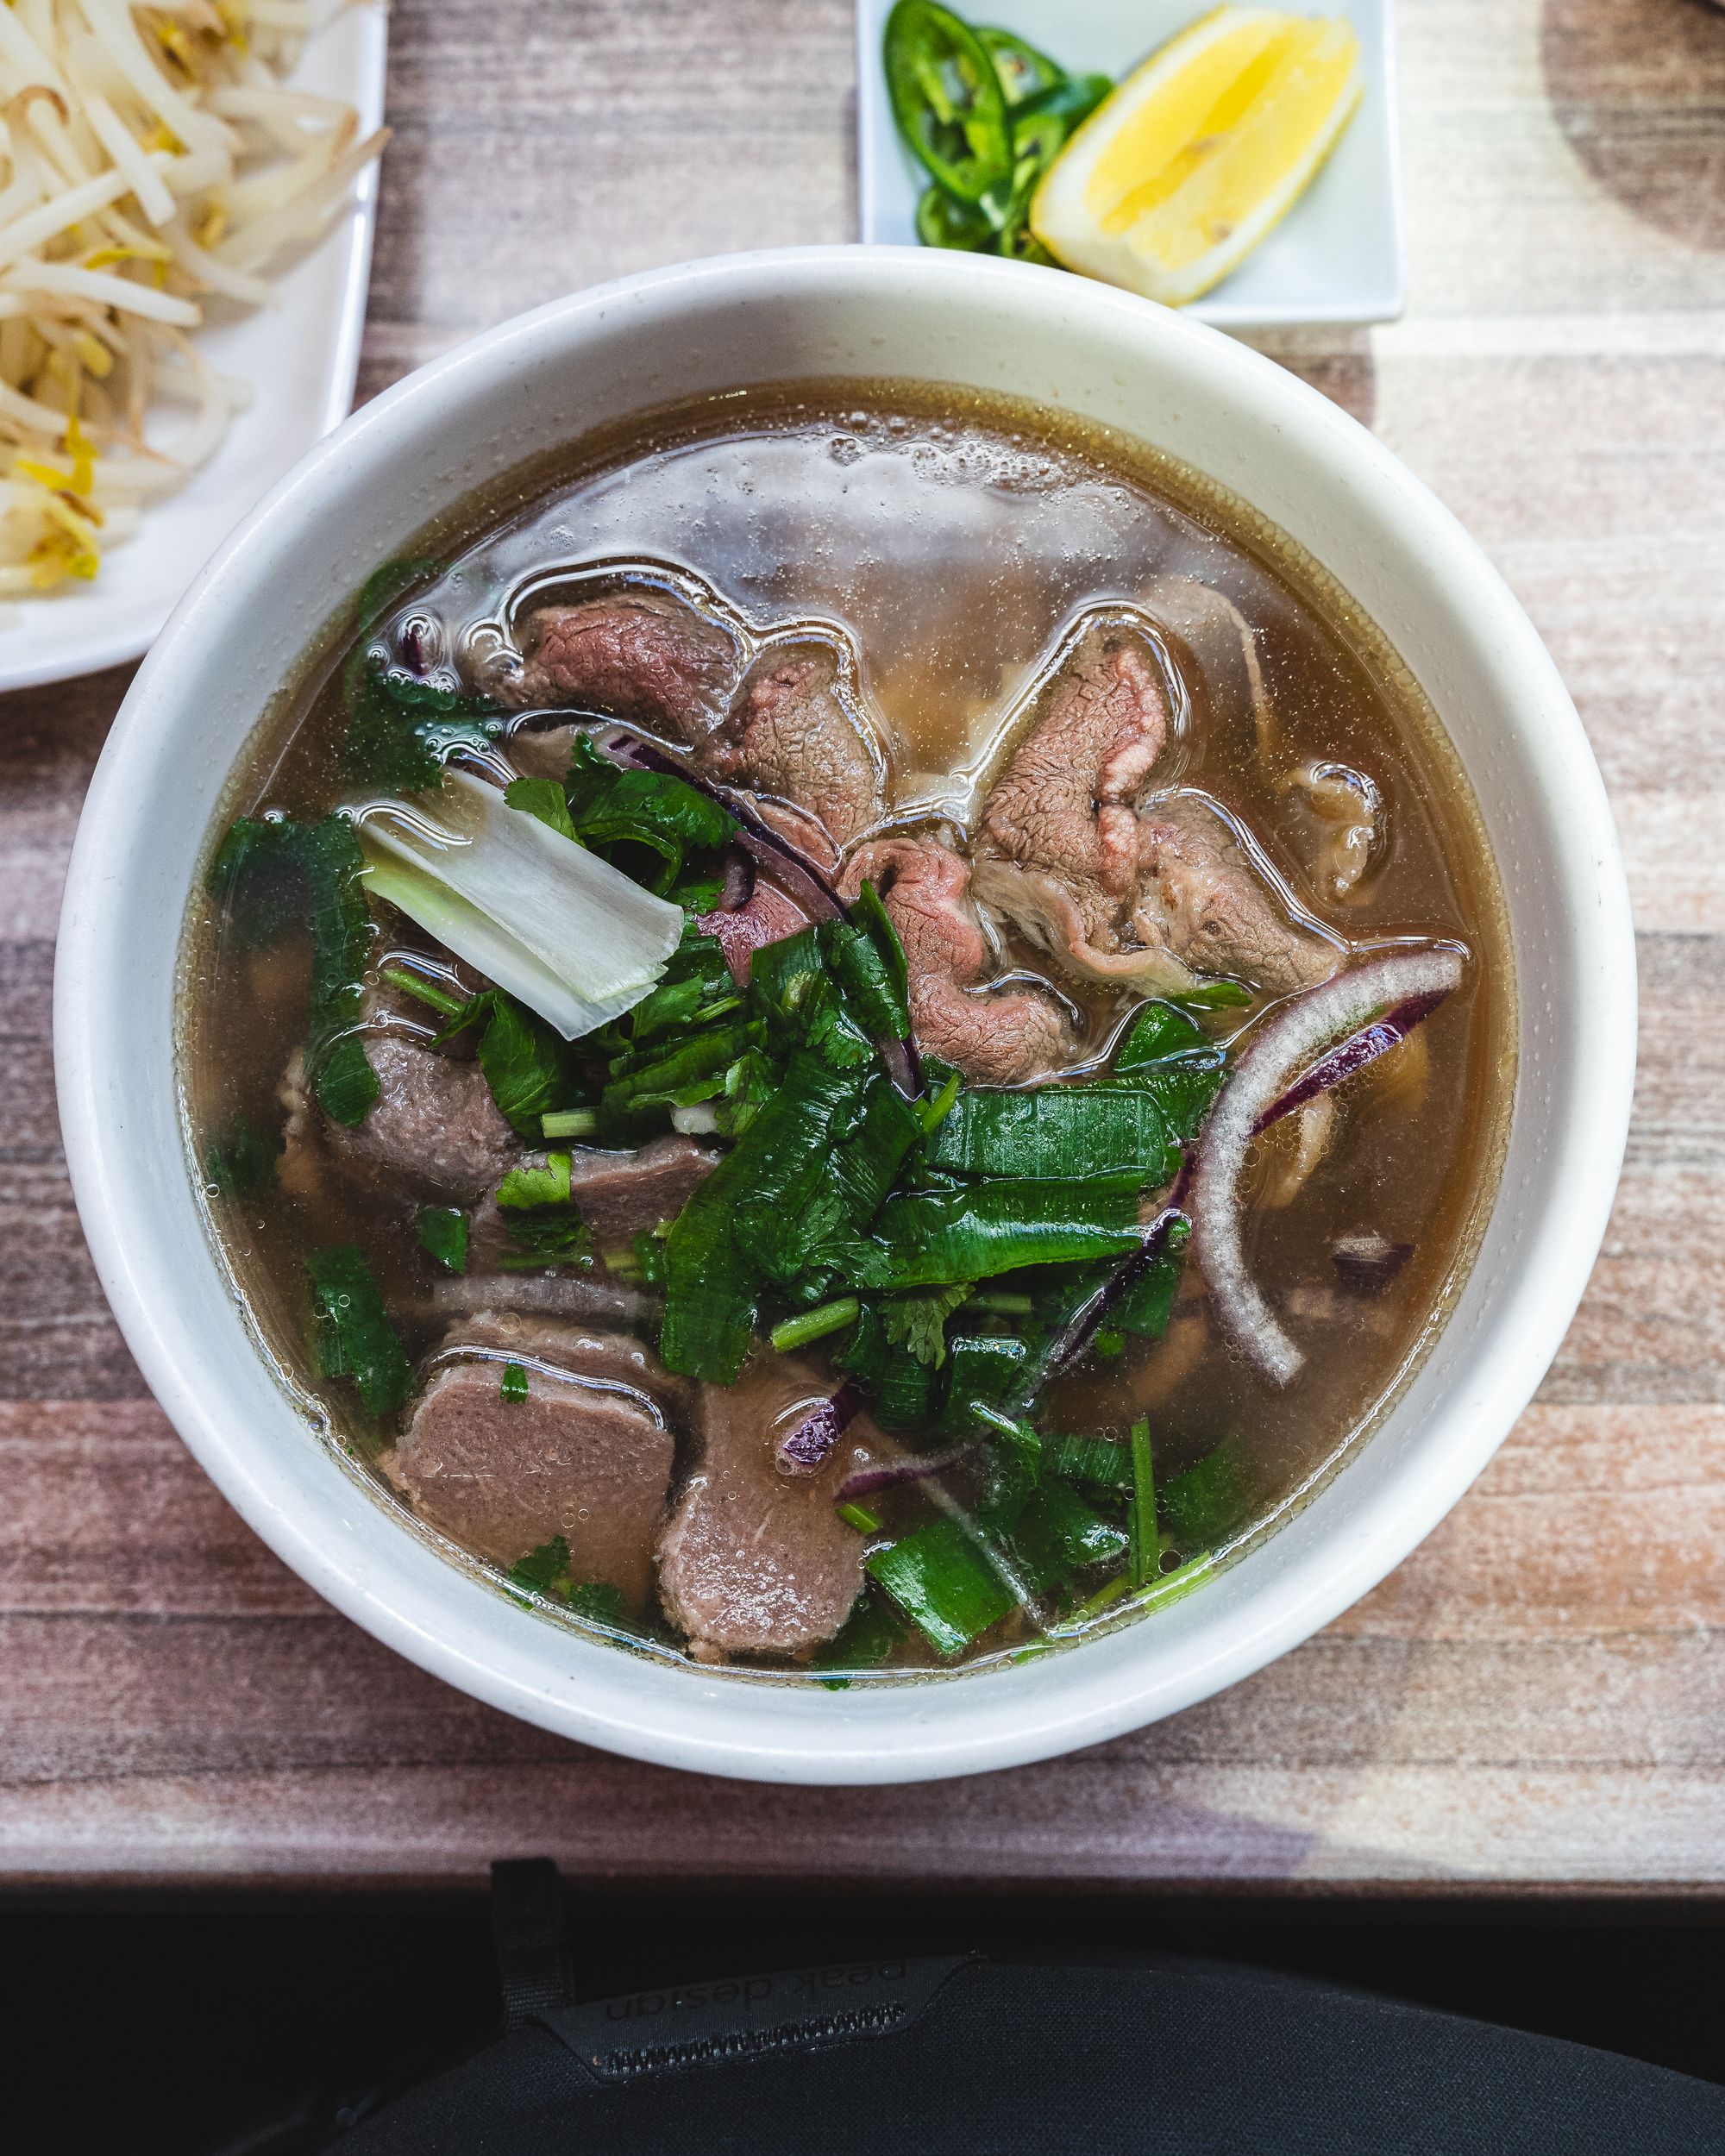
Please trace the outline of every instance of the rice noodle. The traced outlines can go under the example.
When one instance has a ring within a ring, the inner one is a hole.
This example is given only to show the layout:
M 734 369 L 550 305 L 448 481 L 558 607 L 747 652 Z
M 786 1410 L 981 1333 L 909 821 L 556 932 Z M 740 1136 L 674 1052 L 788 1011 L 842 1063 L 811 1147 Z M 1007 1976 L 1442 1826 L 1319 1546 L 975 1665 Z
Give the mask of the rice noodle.
M 251 390 L 214 371 L 189 342 L 208 296 L 248 307 L 269 304 L 268 273 L 283 253 L 321 236 L 386 139 L 381 131 L 362 141 L 351 104 L 282 85 L 301 41 L 349 1 L 315 8 L 300 0 L 29 0 L 27 6 L 0 3 L 0 599 L 24 595 L 97 574 L 104 552 L 136 529 L 139 505 L 179 485 L 216 450 Z M 145 429 L 168 399 L 191 406 L 182 429 L 163 447 Z
M 1217 1099 L 1201 1132 L 1193 1169 L 1189 1213 L 1193 1225 L 1193 1253 L 1208 1287 L 1217 1324 L 1227 1340 L 1270 1382 L 1285 1387 L 1298 1373 L 1305 1360 L 1251 1276 L 1243 1246 L 1239 1188 L 1251 1141 L 1276 1111 L 1301 1105 L 1302 1075 L 1323 1057 L 1340 1076 L 1358 1066 L 1324 1056 L 1333 1043 L 1366 1025 L 1387 1006 L 1424 1004 L 1421 1018 L 1460 983 L 1465 965 L 1461 953 L 1450 946 L 1391 952 L 1344 972 L 1286 1003 L 1257 1031 Z

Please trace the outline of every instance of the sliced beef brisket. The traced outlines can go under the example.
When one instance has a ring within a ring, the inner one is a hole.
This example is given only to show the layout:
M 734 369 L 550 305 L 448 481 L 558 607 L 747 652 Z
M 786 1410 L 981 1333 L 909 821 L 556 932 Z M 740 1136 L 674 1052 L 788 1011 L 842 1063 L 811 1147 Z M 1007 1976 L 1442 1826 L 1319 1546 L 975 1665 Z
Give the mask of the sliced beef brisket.
M 404 1032 L 376 1031 L 365 1035 L 366 1053 L 379 1081 L 380 1095 L 361 1122 L 349 1127 L 319 1115 L 304 1089 L 303 1057 L 295 1056 L 279 1093 L 287 1110 L 287 1159 L 303 1168 L 320 1150 L 349 1179 L 398 1194 L 463 1205 L 477 1202 L 524 1154 L 520 1143 L 496 1106 L 480 1065 L 435 1050 Z
M 800 1653 L 832 1637 L 848 1616 L 862 1588 L 863 1537 L 837 1516 L 833 1494 L 861 1456 L 878 1456 L 884 1443 L 865 1416 L 853 1420 L 824 1465 L 812 1476 L 787 1476 L 775 1463 L 779 1439 L 831 1391 L 831 1381 L 811 1363 L 762 1351 L 748 1365 L 734 1388 L 701 1387 L 695 1407 L 700 1454 L 661 1538 L 658 1552 L 660 1595 L 666 1613 L 699 1652 L 731 1655 Z
M 617 1587 L 634 1611 L 644 1608 L 650 1585 L 650 1554 L 670 1485 L 676 1445 L 668 1411 L 682 1407 L 685 1390 L 659 1369 L 640 1342 L 626 1337 L 506 1315 L 484 1314 L 458 1325 L 449 1334 L 385 1471 L 427 1521 L 479 1553 L 507 1565 L 561 1534 L 568 1542 L 571 1580 Z M 501 1380 L 511 1361 L 526 1373 L 526 1397 L 505 1398 Z

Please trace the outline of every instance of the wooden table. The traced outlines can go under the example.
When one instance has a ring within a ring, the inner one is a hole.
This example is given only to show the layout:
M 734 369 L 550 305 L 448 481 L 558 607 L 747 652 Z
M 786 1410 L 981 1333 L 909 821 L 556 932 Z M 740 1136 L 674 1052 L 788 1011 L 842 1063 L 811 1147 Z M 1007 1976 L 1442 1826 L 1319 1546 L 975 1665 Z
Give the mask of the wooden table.
M 78 1233 L 60 1151 L 50 1071 L 49 986 L 58 893 L 81 796 L 126 674 L 13 698 L 0 717 L 0 1864 L 11 1879 L 474 1877 L 492 1855 L 547 1850 L 578 1875 L 953 1883 L 1062 1881 L 1716 1888 L 1725 1875 L 1725 16 L 1678 0 L 1402 0 L 1403 106 L 1414 303 L 1393 329 L 1280 335 L 1264 345 L 1365 420 L 1449 501 L 1500 565 L 1556 654 L 1604 768 L 1628 848 L 1641 937 L 1641 1085 L 1620 1200 L 1590 1292 L 1539 1399 L 1476 1489 L 1396 1576 L 1319 1638 L 1227 1695 L 1138 1735 L 1041 1768 L 926 1789 L 786 1792 L 704 1782 L 588 1752 L 484 1709 L 392 1656 L 315 1599 L 225 1508 L 151 1403 L 107 1313 Z M 845 239 L 855 230 L 850 14 L 844 0 L 396 0 L 388 155 L 363 379 L 367 392 L 495 318 L 617 272 L 745 245 Z

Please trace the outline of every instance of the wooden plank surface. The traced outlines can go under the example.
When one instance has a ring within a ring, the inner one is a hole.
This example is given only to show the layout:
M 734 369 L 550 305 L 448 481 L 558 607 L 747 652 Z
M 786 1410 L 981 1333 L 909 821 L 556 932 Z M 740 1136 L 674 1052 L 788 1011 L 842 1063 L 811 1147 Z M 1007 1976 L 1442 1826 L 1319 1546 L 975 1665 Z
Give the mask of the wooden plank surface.
M 594 1876 L 958 1881 L 1716 1887 L 1725 1883 L 1725 743 L 1716 680 L 1725 595 L 1725 16 L 1687 0 L 1402 0 L 1403 116 L 1413 247 L 1410 314 L 1388 329 L 1283 332 L 1257 341 L 1376 429 L 1456 509 L 1502 568 L 1553 649 L 1600 756 L 1625 835 L 1641 936 L 1641 1075 L 1625 1180 L 1592 1288 L 1536 1404 L 1469 1498 L 1396 1576 L 1314 1641 L 1225 1696 L 1142 1733 L 1041 1768 L 923 1789 L 797 1793 L 718 1784 L 608 1759 L 514 1724 L 409 1668 L 326 1608 L 258 1544 L 202 1478 L 147 1396 L 102 1303 L 71 1209 L 52 1100 L 48 1003 L 55 906 L 79 800 L 126 675 L 11 698 L 0 711 L 0 1877 L 421 1879 L 476 1876 L 491 1856 L 542 1849 Z M 387 158 L 362 392 L 505 314 L 609 273 L 744 245 L 844 239 L 855 230 L 850 9 L 825 0 L 396 0 Z

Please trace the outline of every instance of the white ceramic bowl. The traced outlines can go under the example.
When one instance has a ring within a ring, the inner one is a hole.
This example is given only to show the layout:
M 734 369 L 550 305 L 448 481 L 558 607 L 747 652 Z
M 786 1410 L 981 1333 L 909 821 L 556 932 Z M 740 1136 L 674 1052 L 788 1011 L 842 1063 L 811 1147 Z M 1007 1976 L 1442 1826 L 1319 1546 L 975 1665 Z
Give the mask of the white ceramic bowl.
M 484 335 L 395 386 L 308 454 L 210 564 L 143 666 L 110 736 L 85 805 L 65 899 L 56 988 L 57 1073 L 67 1153 L 85 1229 L 116 1318 L 148 1382 L 195 1455 L 250 1525 L 327 1599 L 410 1658 L 493 1704 L 555 1731 L 643 1758 L 723 1774 L 794 1782 L 875 1782 L 948 1776 L 1028 1762 L 1107 1738 L 1203 1699 L 1303 1640 L 1378 1581 L 1438 1522 L 1488 1460 L 1544 1373 L 1578 1300 L 1605 1226 L 1627 1130 L 1633 1074 L 1634 964 L 1625 879 L 1600 777 L 1564 686 L 1522 611 L 1460 525 L 1370 434 L 1297 379 L 1225 337 L 1126 295 L 1055 273 L 931 251 L 839 248 L 748 254 L 662 271 L 566 298 Z M 194 869 L 236 753 L 302 647 L 368 573 L 436 513 L 543 444 L 662 401 L 745 382 L 829 375 L 920 377 L 1023 394 L 1148 439 L 1236 491 L 1302 543 L 1364 604 L 1419 676 L 1473 780 L 1504 881 L 1521 994 L 1519 1087 L 1498 1200 L 1471 1275 L 1439 1341 L 1377 1435 L 1313 1502 L 1195 1596 L 1069 1652 L 929 1684 L 827 1690 L 710 1677 L 573 1637 L 452 1566 L 356 1485 L 298 1416 L 260 1357 L 206 1239 L 181 1143 L 173 1067 L 175 961 Z

